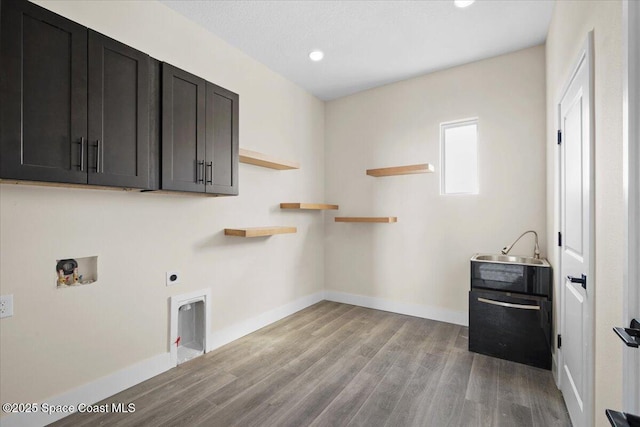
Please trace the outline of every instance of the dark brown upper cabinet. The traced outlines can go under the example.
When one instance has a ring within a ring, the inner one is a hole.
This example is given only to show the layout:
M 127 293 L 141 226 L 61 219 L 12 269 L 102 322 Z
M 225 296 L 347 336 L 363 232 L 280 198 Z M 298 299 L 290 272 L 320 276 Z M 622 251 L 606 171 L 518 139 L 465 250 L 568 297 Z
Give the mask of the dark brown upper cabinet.
M 205 190 L 209 193 L 232 195 L 238 195 L 238 163 L 239 149 L 238 136 L 239 128 L 238 124 L 239 108 L 238 95 L 214 84 L 207 82 L 206 88 L 207 92 L 206 101 L 206 139 L 205 162 Z
M 206 84 L 205 80 L 163 62 L 162 67 L 162 128 L 161 143 L 162 147 L 161 188 L 165 190 L 204 192 L 205 188 L 204 178 L 205 172 L 205 108 Z
M 2 154 L 0 178 L 138 188 L 149 188 L 149 56 L 26 1 L 2 1 L 1 7 L 0 78 L 1 111 L 0 150 Z
M 87 29 L 73 22 L 26 1 L 1 1 L 0 86 L 1 110 L 0 121 L 1 178 L 72 183 L 87 183 L 86 160 L 87 118 Z
M 238 95 L 164 62 L 162 68 L 162 133 L 161 189 L 225 195 L 238 195 L 238 122 L 239 110 Z
M 147 188 L 149 183 L 149 56 L 128 46 L 93 31 L 89 29 L 88 54 L 89 83 L 88 88 L 88 184 L 124 187 Z

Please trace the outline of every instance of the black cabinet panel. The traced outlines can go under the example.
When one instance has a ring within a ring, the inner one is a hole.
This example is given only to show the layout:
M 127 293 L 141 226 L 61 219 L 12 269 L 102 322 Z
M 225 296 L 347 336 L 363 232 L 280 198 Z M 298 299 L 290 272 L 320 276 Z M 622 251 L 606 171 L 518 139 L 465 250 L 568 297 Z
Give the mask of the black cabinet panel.
M 162 73 L 163 88 L 162 93 L 162 171 L 161 188 L 171 190 L 205 192 L 205 110 L 206 82 L 202 79 L 163 62 Z
M 175 78 L 173 84 L 173 122 L 171 138 L 175 143 L 173 144 L 172 155 L 174 164 L 173 175 L 173 179 L 180 181 L 186 181 L 193 182 L 196 177 L 195 170 L 191 166 L 195 160 L 203 160 L 202 156 L 199 156 L 198 149 L 199 138 L 198 131 L 198 89 L 197 85 L 179 78 Z
M 469 294 L 469 351 L 475 352 L 546 369 L 551 369 L 551 348 L 552 302 L 540 297 L 520 295 L 514 296 L 503 292 L 472 290 Z
M 23 164 L 67 169 L 71 169 L 69 150 L 69 142 L 71 138 L 71 113 L 70 104 L 71 82 L 69 78 L 71 74 L 71 37 L 70 33 L 28 16 L 23 15 L 23 94 L 25 102 L 23 107 L 24 141 L 47 141 L 46 144 L 24 144 L 23 149 Z
M 143 53 L 24 0 L 0 1 L 0 155 L 0 178 L 24 180 L 181 191 L 233 195 L 238 195 L 238 95 L 168 64 L 162 64 Z
M 0 146 L 2 155 L 0 177 L 5 178 L 50 181 L 69 183 L 86 183 L 86 146 L 82 143 L 87 134 L 87 64 L 86 60 L 87 36 L 86 28 L 26 1 L 2 1 L 1 34 L 0 96 L 1 100 Z
M 2 1 L 1 81 L 2 107 L 0 141 L 2 152 L 0 177 L 50 182 L 80 183 L 139 188 L 149 188 L 149 59 L 147 55 L 26 1 Z
M 515 264 L 498 263 L 481 261 L 471 261 L 471 285 L 472 289 L 487 289 L 531 295 L 545 296 L 552 300 L 551 268 L 542 266 Z
M 150 58 L 150 80 L 149 85 L 150 89 L 149 118 L 149 140 L 150 144 L 149 169 L 149 189 L 154 190 L 160 189 L 161 171 L 161 135 L 162 131 L 161 124 L 162 119 L 161 108 L 161 98 L 162 84 L 161 73 L 162 63 L 154 58 Z
M 93 31 L 89 31 L 89 127 L 88 168 L 90 184 L 143 188 L 149 188 L 149 81 L 150 73 L 149 56 L 132 48 Z
M 206 192 L 211 193 L 233 195 L 238 195 L 238 153 L 239 149 L 238 136 L 238 122 L 239 110 L 238 95 L 211 83 L 207 83 L 207 121 L 206 130 L 207 134 L 206 157 Z

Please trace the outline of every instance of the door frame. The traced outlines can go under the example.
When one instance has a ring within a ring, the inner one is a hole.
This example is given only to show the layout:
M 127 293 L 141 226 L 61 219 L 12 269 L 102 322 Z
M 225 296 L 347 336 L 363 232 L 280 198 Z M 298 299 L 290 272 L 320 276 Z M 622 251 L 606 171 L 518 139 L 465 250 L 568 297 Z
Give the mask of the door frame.
M 561 129 L 561 102 L 574 79 L 583 61 L 587 64 L 588 76 L 589 83 L 586 89 L 589 102 L 589 142 L 590 158 L 589 185 L 590 189 L 589 218 L 590 237 L 588 243 L 589 247 L 589 270 L 587 274 L 589 280 L 587 305 L 586 340 L 586 348 L 591 350 L 586 352 L 585 363 L 586 368 L 584 383 L 586 385 L 583 402 L 585 427 L 593 427 L 594 377 L 595 368 L 594 359 L 595 302 L 595 168 L 594 97 L 594 74 L 593 31 L 590 31 L 580 49 L 569 74 L 556 101 L 556 129 Z M 555 263 L 554 282 L 561 291 L 554 302 L 558 305 L 557 315 L 556 332 L 561 334 L 564 330 L 563 320 L 564 316 L 563 310 L 565 297 L 565 288 L 562 275 L 562 250 L 556 246 L 554 259 Z M 562 192 L 561 188 L 562 170 L 562 146 L 558 143 L 555 152 L 555 160 L 556 178 L 554 184 L 556 195 L 555 219 L 557 232 L 565 232 L 562 228 Z M 562 377 L 563 355 L 562 348 L 558 348 L 556 343 L 557 354 L 556 377 L 557 388 L 561 389 L 562 383 Z
M 623 188 L 625 206 L 624 232 L 625 240 L 624 244 L 625 252 L 623 282 L 623 321 L 626 328 L 632 318 L 640 313 L 640 267 L 636 264 L 640 256 L 640 88 L 640 4 L 636 1 L 624 0 L 623 5 Z M 623 351 L 623 411 L 640 414 L 640 386 L 638 382 L 640 377 L 640 350 L 625 347 Z

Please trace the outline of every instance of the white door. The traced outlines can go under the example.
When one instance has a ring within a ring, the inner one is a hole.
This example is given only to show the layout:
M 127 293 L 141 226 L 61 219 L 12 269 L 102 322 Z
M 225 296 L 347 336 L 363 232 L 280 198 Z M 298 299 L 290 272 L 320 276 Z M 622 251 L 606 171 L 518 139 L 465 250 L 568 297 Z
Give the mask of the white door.
M 625 273 L 625 294 L 623 312 L 623 326 L 627 328 L 634 317 L 640 319 L 640 2 L 624 1 L 623 6 L 624 46 L 623 113 L 623 141 L 624 151 L 626 211 L 625 226 L 626 242 Z M 640 349 L 626 347 L 623 351 L 623 411 L 640 415 Z
M 559 106 L 559 122 L 561 134 L 560 153 L 560 199 L 562 241 L 560 269 L 561 275 L 561 334 L 562 338 L 560 363 L 561 389 L 574 427 L 591 425 L 591 379 L 593 314 L 593 278 L 591 271 L 593 245 L 592 216 L 593 193 L 592 172 L 593 147 L 592 142 L 591 71 L 591 33 L 563 93 Z

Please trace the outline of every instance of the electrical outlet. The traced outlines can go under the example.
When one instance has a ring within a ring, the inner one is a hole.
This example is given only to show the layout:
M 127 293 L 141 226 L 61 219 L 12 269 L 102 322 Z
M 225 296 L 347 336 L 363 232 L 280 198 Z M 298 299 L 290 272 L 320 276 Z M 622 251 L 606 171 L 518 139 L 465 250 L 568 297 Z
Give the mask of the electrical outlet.
M 181 277 L 181 275 L 179 271 L 168 271 L 166 274 L 166 286 L 172 286 L 180 283 Z
M 13 316 L 13 295 L 7 295 L 3 296 L 0 296 L 0 318 L 10 317 Z

